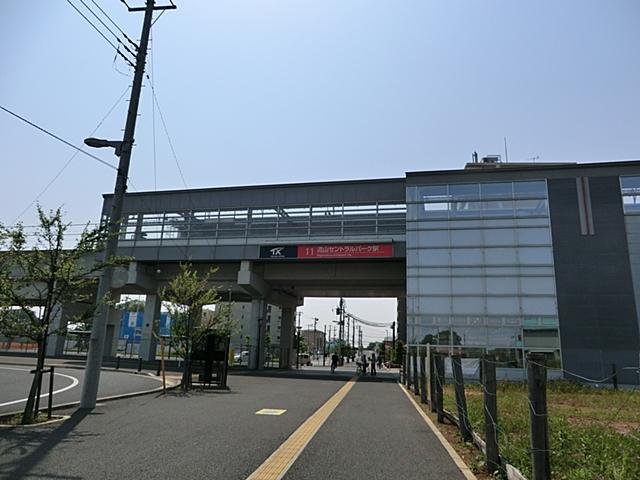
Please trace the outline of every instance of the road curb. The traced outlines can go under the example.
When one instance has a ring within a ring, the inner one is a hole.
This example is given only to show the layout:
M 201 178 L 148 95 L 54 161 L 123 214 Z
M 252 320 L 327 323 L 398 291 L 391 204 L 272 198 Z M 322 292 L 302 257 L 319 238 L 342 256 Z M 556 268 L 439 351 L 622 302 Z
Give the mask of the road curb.
M 163 386 L 152 389 L 126 393 L 97 398 L 95 402 L 106 402 L 123 399 L 136 397 L 158 393 L 163 391 Z M 80 405 L 80 401 L 76 401 L 52 406 L 52 411 L 67 409 Z M 22 410 L 0 415 L 0 419 L 3 419 L 22 413 Z M 178 382 L 173 385 L 167 386 L 165 391 L 174 390 L 180 386 L 180 382 Z M 137 374 L 135 373 L 118 370 L 112 370 L 132 375 Z M 152 375 L 148 376 L 160 382 L 161 380 Z M 49 422 L 44 422 L 39 424 L 34 424 L 39 426 L 44 425 Z M 20 427 L 23 425 L 19 425 L 15 427 Z M 24 364 L 19 365 L 24 367 Z
M 428 426 L 445 449 L 463 475 L 464 475 L 467 480 L 477 480 L 476 476 L 466 464 L 448 441 L 429 417 L 424 412 L 414 399 L 412 395 L 402 384 L 398 383 L 399 388 L 403 391 Z

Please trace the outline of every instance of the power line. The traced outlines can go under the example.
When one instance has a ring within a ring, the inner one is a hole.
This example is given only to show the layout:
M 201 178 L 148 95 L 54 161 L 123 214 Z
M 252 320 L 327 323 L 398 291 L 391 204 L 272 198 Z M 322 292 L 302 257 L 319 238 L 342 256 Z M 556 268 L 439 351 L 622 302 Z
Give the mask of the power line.
M 174 148 L 173 143 L 169 134 L 163 114 L 158 102 L 153 83 L 148 75 L 146 75 L 150 83 L 152 93 L 154 101 L 159 113 L 162 125 L 168 141 L 174 160 L 176 164 L 183 184 L 186 190 L 188 188 L 182 169 Z
M 156 99 L 152 98 L 152 131 L 153 153 L 153 163 L 154 185 L 154 190 L 157 190 L 157 160 L 156 137 L 155 110 L 156 110 L 155 100 Z M 154 66 L 153 43 L 153 29 L 151 29 L 150 34 L 150 64 L 151 76 L 155 81 Z M 149 82 L 152 84 L 152 80 L 150 78 Z
M 95 0 L 91 0 L 92 2 L 102 13 L 118 30 L 133 47 L 137 50 L 139 50 L 139 46 L 129 37 L 126 34 L 119 26 L 116 22 L 114 22 L 110 16 L 105 12 Z
M 118 170 L 117 167 L 95 156 L 76 146 L 56 135 L 30 121 L 8 109 L 0 105 L 0 109 L 6 112 L 24 122 L 59 141 L 72 148 L 92 158 L 102 164 L 106 166 L 115 170 Z
M 121 40 L 118 35 L 114 33 L 90 7 L 83 0 L 79 0 L 90 13 L 110 32 L 114 37 L 118 43 L 120 45 L 130 54 L 134 57 L 137 55 L 129 49 Z
M 160 18 L 166 10 L 162 10 L 161 12 L 155 20 L 154 19 L 151 25 L 153 28 L 153 26 Z
M 26 213 L 53 184 L 58 179 L 79 153 L 77 149 L 73 154 L 45 187 L 31 202 L 11 223 L 14 224 Z M 113 105 L 99 122 L 89 135 L 92 136 L 101 126 L 121 101 L 128 91 L 130 87 L 128 85 L 116 102 Z
M 113 42 L 107 38 L 101 30 L 97 27 L 69 0 L 66 0 L 78 14 L 94 28 L 98 33 L 117 53 L 119 55 L 132 67 L 135 68 L 135 66 L 131 60 L 125 56 Z

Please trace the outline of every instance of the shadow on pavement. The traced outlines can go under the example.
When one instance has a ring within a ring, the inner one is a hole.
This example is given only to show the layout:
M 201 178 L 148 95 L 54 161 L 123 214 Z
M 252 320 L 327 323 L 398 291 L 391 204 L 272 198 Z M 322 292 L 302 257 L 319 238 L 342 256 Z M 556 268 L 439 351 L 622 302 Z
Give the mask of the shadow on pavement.
M 60 475 L 50 472 L 43 474 L 30 472 L 36 466 L 61 443 L 80 443 L 87 437 L 97 436 L 97 434 L 73 432 L 73 431 L 87 415 L 93 414 L 85 410 L 76 410 L 70 418 L 54 429 L 47 426 L 39 427 L 14 428 L 3 431 L 0 440 L 0 477 L 15 480 L 20 480 L 28 476 L 33 478 L 37 477 L 58 480 L 78 480 L 82 478 L 77 476 Z

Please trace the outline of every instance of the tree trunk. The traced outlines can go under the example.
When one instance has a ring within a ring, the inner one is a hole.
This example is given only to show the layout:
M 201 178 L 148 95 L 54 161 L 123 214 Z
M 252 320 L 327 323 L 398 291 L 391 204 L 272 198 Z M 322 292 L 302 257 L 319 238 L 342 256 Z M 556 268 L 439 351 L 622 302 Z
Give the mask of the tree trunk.
M 21 424 L 27 424 L 32 423 L 37 416 L 36 405 L 39 394 L 41 390 L 42 376 L 42 371 L 44 366 L 46 351 L 46 337 L 38 342 L 37 362 L 36 369 L 23 414 L 22 420 Z

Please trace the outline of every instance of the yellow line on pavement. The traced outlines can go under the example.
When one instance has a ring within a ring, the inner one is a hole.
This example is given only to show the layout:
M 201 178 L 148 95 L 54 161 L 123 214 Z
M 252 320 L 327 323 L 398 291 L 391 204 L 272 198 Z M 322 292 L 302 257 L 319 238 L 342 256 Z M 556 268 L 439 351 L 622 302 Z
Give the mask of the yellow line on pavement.
M 344 385 L 323 405 L 312 415 L 283 443 L 271 455 L 266 461 L 247 478 L 247 480 L 280 480 L 290 468 L 307 445 L 335 409 L 347 395 L 356 382 L 356 379 L 351 379 Z

